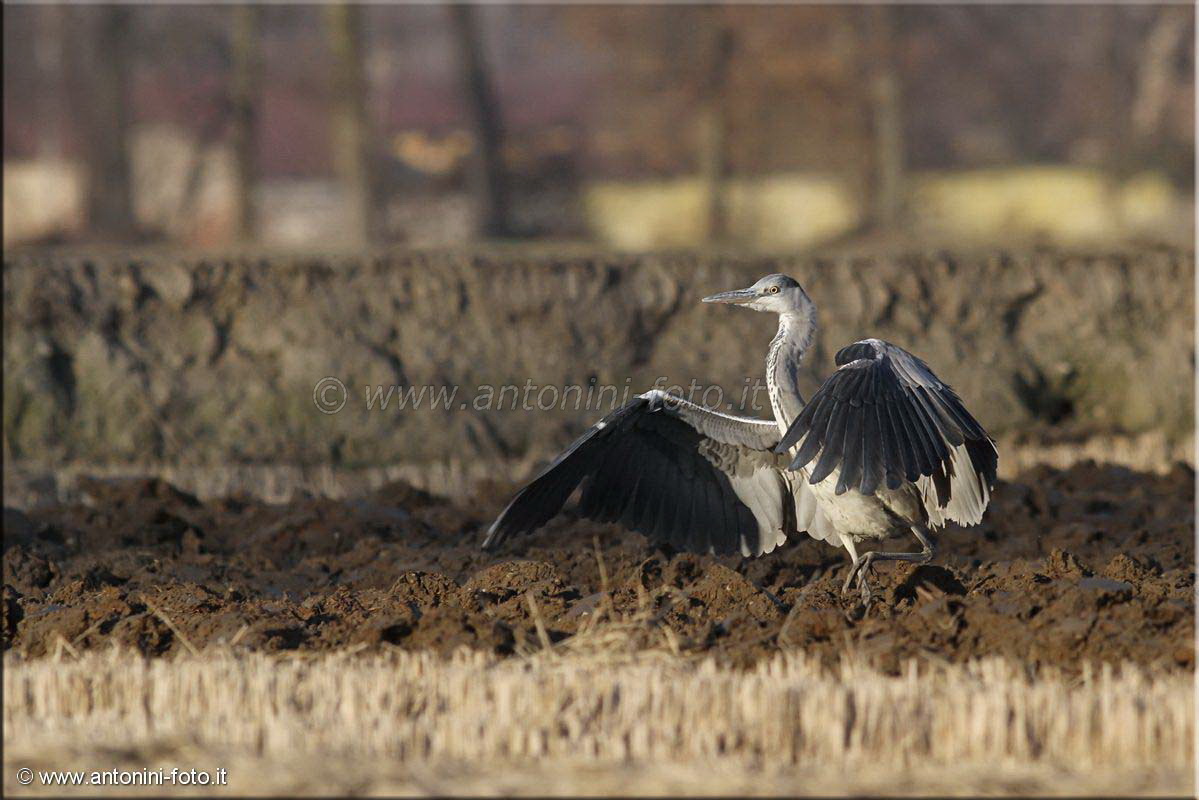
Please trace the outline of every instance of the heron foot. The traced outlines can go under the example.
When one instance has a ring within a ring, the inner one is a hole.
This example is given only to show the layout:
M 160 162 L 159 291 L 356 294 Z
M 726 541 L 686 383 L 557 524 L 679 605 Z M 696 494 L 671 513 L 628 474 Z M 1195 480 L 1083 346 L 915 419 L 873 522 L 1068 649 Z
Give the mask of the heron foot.
M 914 526 L 910 529 L 923 546 L 922 551 L 915 553 L 894 553 L 882 551 L 870 551 L 855 557 L 842 588 L 842 594 L 847 592 L 856 575 L 858 588 L 861 593 L 863 602 L 868 608 L 873 597 L 867 580 L 867 573 L 873 573 L 874 561 L 904 561 L 920 564 L 927 564 L 935 555 L 935 544 L 923 526 Z
M 856 576 L 856 584 L 862 598 L 863 605 L 868 609 L 872 603 L 873 597 L 867 578 L 867 573 L 873 573 L 873 551 L 861 555 L 856 558 L 850 568 L 842 588 L 842 595 L 847 593 Z
M 848 593 L 851 585 L 858 569 L 860 560 L 860 557 L 851 563 L 841 590 L 841 594 L 844 595 Z
M 863 604 L 868 610 L 873 602 L 873 595 L 867 578 L 867 574 L 871 569 L 868 562 L 859 572 L 859 587 Z

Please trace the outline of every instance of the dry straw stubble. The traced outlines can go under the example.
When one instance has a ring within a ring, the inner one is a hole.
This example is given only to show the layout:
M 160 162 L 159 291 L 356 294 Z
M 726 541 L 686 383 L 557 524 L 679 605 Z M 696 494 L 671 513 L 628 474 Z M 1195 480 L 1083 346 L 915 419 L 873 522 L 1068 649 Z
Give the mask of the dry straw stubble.
M 170 752 L 216 765 L 232 760 L 230 792 L 287 791 L 296 775 L 281 776 L 277 765 L 290 763 L 311 773 L 310 790 L 577 792 L 744 791 L 758 775 L 757 790 L 790 792 L 870 789 L 919 791 L 931 775 L 939 791 L 1060 792 L 1185 792 L 1193 789 L 1194 692 L 1189 674 L 1103 667 L 1073 677 L 1047 668 L 1033 675 L 1008 661 L 990 660 L 959 666 L 913 666 L 902 676 L 885 675 L 848 659 L 833 670 L 799 654 L 783 654 L 747 670 L 647 653 L 615 657 L 571 652 L 500 661 L 474 652 L 448 658 L 412 652 L 303 658 L 211 651 L 200 657 L 148 660 L 114 650 L 59 661 L 6 659 L 4 725 L 6 791 L 16 767 L 110 769 L 116 753 L 140 767 Z M 355 765 L 353 783 L 329 767 L 338 763 Z

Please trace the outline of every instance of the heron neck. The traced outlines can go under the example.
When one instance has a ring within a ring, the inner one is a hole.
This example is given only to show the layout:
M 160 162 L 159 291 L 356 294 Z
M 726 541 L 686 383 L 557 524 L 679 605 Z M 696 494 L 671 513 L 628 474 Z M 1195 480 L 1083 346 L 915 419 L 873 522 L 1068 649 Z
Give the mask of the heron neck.
M 774 416 L 783 432 L 804 408 L 804 401 L 799 388 L 799 368 L 806 353 L 812 342 L 817 327 L 814 309 L 780 314 L 778 330 L 770 345 L 767 358 L 766 381 Z

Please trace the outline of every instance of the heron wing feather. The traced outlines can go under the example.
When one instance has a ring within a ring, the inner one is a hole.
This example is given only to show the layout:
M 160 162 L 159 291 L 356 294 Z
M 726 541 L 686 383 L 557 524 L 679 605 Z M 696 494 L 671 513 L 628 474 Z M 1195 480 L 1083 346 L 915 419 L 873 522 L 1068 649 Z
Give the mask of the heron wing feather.
M 903 480 L 917 484 L 931 524 L 941 525 L 949 518 L 968 525 L 980 521 L 996 479 L 998 456 L 993 440 L 964 406 L 955 391 L 936 376 L 924 361 L 899 347 L 873 338 L 848 345 L 836 354 L 838 369 L 825 381 L 776 446 L 776 453 L 796 449 L 788 469 L 800 470 L 815 462 L 807 478 L 814 485 L 838 470 L 837 494 L 850 489 L 873 495 L 885 480 L 888 489 L 898 489 Z
M 697 552 L 757 554 L 770 551 L 794 529 L 796 513 L 785 505 L 797 503 L 782 474 L 787 460 L 772 453 L 780 437 L 776 423 L 716 412 L 654 390 L 638 397 L 588 429 L 523 488 L 493 523 L 482 545 L 491 549 L 512 535 L 530 532 L 544 525 L 561 510 L 576 489 L 581 489 L 578 514 L 602 522 L 619 522 L 656 541 Z

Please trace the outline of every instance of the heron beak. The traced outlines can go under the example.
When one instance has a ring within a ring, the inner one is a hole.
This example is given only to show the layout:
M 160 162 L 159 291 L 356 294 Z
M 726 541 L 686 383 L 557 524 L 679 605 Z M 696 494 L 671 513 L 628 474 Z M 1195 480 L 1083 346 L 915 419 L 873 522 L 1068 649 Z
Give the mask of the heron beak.
M 742 304 L 748 303 L 758 297 L 757 292 L 752 289 L 747 288 L 719 293 L 702 298 L 702 302 L 707 303 Z

